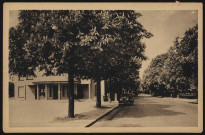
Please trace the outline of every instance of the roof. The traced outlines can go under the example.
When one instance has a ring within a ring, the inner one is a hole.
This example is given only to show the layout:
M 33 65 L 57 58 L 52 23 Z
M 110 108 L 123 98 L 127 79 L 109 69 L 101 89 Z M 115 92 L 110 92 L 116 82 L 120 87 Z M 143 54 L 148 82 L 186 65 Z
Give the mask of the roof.
M 41 76 L 43 77 L 38 77 L 34 78 L 33 82 L 34 84 L 47 83 L 68 83 L 68 76 Z M 74 82 L 77 82 L 77 80 L 74 80 Z

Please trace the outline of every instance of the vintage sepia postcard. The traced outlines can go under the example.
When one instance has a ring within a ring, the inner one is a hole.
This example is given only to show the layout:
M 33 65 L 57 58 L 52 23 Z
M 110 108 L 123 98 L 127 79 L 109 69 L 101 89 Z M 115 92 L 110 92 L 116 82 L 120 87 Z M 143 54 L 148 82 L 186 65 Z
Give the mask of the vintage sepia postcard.
M 178 2 L 170 3 L 50 3 L 11 3 L 4 3 L 3 11 L 3 129 L 5 133 L 128 133 L 199 133 L 203 131 L 203 67 L 202 24 L 203 11 L 201 3 L 182 3 Z

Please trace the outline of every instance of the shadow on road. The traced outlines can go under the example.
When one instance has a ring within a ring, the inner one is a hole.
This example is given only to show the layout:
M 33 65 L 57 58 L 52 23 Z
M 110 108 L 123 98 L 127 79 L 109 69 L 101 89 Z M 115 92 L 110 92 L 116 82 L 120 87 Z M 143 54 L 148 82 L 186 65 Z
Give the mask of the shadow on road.
M 135 104 L 132 106 L 120 106 L 119 110 L 107 119 L 108 120 L 112 120 L 114 118 L 123 118 L 127 117 L 138 118 L 154 116 L 173 116 L 182 114 L 186 114 L 187 113 L 177 112 L 173 110 L 170 110 L 166 109 L 171 107 L 171 105 L 169 105 L 155 104 L 151 103 L 153 104 Z
M 104 113 L 107 112 L 108 109 L 111 109 L 111 107 L 105 106 L 101 106 L 101 108 L 95 109 L 90 111 L 77 114 L 76 113 L 74 118 L 70 118 L 67 116 L 59 117 L 55 117 L 51 123 L 58 122 L 64 122 L 78 120 L 86 120 L 98 118 L 100 116 Z

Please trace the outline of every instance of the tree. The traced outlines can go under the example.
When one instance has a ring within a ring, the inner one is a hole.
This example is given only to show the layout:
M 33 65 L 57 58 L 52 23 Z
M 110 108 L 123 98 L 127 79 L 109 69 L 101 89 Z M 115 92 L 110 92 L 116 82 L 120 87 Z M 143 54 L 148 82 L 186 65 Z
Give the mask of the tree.
M 113 49 L 116 52 L 111 54 L 116 54 L 113 59 L 113 63 L 117 63 L 112 66 L 112 67 L 110 71 L 111 76 L 110 79 L 111 80 L 118 86 L 118 93 L 120 93 L 123 87 L 129 90 L 128 85 L 134 87 L 138 81 L 136 81 L 139 77 L 139 69 L 141 66 L 141 61 L 147 59 L 144 55 L 144 50 L 146 46 L 140 41 L 144 38 L 148 38 L 152 37 L 152 34 L 146 31 L 143 27 L 137 20 L 141 15 L 142 14 L 137 13 L 134 11 L 111 11 L 112 16 L 111 17 L 113 23 L 112 24 L 112 31 L 113 33 L 117 33 L 115 36 L 115 45 Z
M 14 27 L 9 30 L 9 64 L 9 73 L 11 74 L 15 74 L 19 77 L 29 75 L 35 74 L 34 73 L 32 69 L 33 67 L 32 65 L 32 61 L 29 61 L 24 45 L 26 42 L 26 38 L 23 31 L 18 31 L 17 29 L 21 29 L 18 26 L 16 30 Z M 24 61 L 26 58 L 27 62 Z M 20 71 L 22 72 L 19 72 Z
M 158 55 L 156 58 L 152 59 L 152 60 L 149 66 L 144 72 L 142 81 L 142 85 L 148 89 L 149 88 L 152 94 L 155 95 L 162 95 L 163 91 L 162 93 L 162 87 L 159 88 L 158 86 L 163 86 L 165 82 L 165 79 L 166 75 L 164 73 L 164 64 L 168 57 L 168 53 L 163 53 L 165 54 Z
M 89 41 L 89 44 L 94 48 L 88 57 L 90 64 L 90 71 L 89 78 L 96 80 L 97 84 L 97 101 L 96 106 L 99 107 L 101 106 L 101 102 L 100 81 L 108 79 L 117 81 L 123 83 L 124 78 L 119 80 L 119 76 L 123 76 L 129 78 L 135 78 L 139 73 L 138 69 L 141 67 L 141 60 L 145 59 L 145 56 L 143 54 L 145 46 L 141 41 L 142 38 L 149 38 L 153 35 L 146 31 L 143 27 L 136 19 L 142 15 L 133 11 L 95 11 L 96 26 L 93 32 L 88 35 L 83 41 Z M 116 79 L 110 79 L 114 77 Z M 130 77 L 128 74 L 132 75 Z M 133 76 L 133 74 L 138 74 Z
M 69 87 L 68 91 L 69 101 L 69 117 L 74 117 L 74 77 L 79 76 L 85 77 L 87 75 L 81 73 L 85 73 L 87 61 L 84 59 L 87 51 L 91 47 L 81 44 L 81 38 L 91 32 L 94 27 L 92 25 L 93 16 L 92 11 L 74 11 L 60 10 L 56 11 L 45 10 L 41 11 L 33 10 L 24 10 L 20 12 L 19 19 L 19 23 L 16 29 L 11 27 L 10 44 L 10 60 L 10 72 L 20 75 L 27 75 L 27 68 L 34 72 L 38 68 L 41 70 L 45 70 L 45 75 L 53 75 L 53 69 L 56 68 L 58 74 L 63 73 L 68 73 L 68 79 Z M 16 53 L 21 53 L 18 60 L 15 56 L 18 54 L 12 55 L 12 52 L 16 52 L 15 47 L 19 48 Z M 15 62 L 18 63 L 18 69 L 13 66 Z M 15 38 L 15 33 L 20 33 Z M 22 60 L 25 64 L 20 65 Z M 36 75 L 32 71 L 31 74 Z M 20 35 L 23 34 L 23 36 Z M 29 64 L 32 63 L 32 65 Z
M 126 73 L 131 65 L 136 65 L 131 67 L 137 67 L 135 71 L 140 68 L 139 63 L 135 61 L 138 59 L 144 59 L 143 50 L 144 52 L 145 45 L 141 43 L 141 39 L 151 37 L 152 35 L 144 29 L 140 23 L 135 20 L 141 15 L 133 11 L 123 11 L 81 10 L 21 10 L 19 17 L 19 23 L 17 28 L 11 28 L 10 33 L 10 73 L 16 74 L 21 76 L 28 75 L 35 75 L 35 70 L 37 69 L 45 71 L 45 75 L 53 75 L 53 68 L 57 69 L 57 74 L 68 73 L 68 80 L 69 86 L 68 90 L 69 104 L 69 117 L 74 117 L 74 77 L 89 78 L 96 80 L 98 85 L 97 107 L 101 107 L 100 98 L 100 80 L 109 78 L 114 76 L 118 73 Z M 16 51 L 15 48 L 18 48 L 16 53 L 11 54 Z M 19 66 L 16 69 L 15 65 Z M 19 58 L 14 56 L 19 56 Z
M 151 83 L 155 83 L 157 81 L 158 83 L 162 83 L 163 79 L 162 81 L 161 77 L 164 65 L 164 63 L 168 57 L 168 54 L 166 53 L 159 55 L 151 61 L 151 62 L 148 68 L 144 71 L 143 80 L 144 84 L 145 82 L 148 83 L 150 85 Z
M 180 38 L 178 36 L 174 42 L 174 45 L 169 48 L 168 53 L 168 57 L 164 64 L 164 67 L 163 72 L 164 76 L 167 76 L 164 79 L 166 83 L 172 90 L 177 92 L 176 87 L 177 89 L 177 81 L 178 79 L 183 77 L 183 70 L 181 65 L 179 61 L 179 54 L 177 52 L 176 47 L 179 43 L 178 39 Z
M 197 25 L 192 28 L 188 29 L 185 33 L 184 37 L 181 39 L 180 44 L 176 45 L 177 51 L 179 55 L 178 59 L 181 65 L 183 70 L 183 74 L 186 79 L 187 77 L 187 82 L 188 82 L 195 88 L 193 89 L 198 89 L 198 25 Z
M 163 81 L 170 90 L 171 88 L 174 93 L 175 93 L 190 89 L 190 85 L 196 89 L 197 89 L 198 79 L 198 27 L 197 25 L 192 28 L 186 31 L 184 36 L 181 40 L 178 36 L 174 42 L 173 46 L 170 47 L 164 58 L 158 56 L 152 60 L 151 64 L 149 66 L 145 71 L 143 75 L 142 85 L 145 87 L 152 85 L 152 83 L 156 80 L 160 83 Z

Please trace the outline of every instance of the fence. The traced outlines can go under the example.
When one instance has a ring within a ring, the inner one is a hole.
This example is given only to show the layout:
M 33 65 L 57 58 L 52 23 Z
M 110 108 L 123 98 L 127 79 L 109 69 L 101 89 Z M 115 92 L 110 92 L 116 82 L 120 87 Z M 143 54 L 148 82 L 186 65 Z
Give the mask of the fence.
M 188 98 L 193 99 L 198 98 L 198 91 L 196 90 L 186 90 L 188 91 L 183 91 L 179 93 L 179 98 Z

